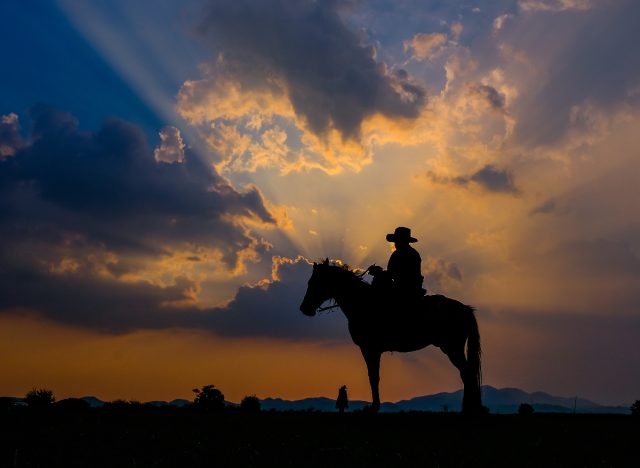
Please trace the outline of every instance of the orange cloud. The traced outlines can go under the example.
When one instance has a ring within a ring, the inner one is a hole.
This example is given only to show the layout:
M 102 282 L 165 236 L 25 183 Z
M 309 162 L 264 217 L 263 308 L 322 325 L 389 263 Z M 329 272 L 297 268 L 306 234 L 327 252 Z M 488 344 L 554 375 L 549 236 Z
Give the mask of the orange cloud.
M 446 34 L 437 32 L 435 33 L 418 33 L 410 40 L 404 41 L 403 45 L 405 51 L 412 50 L 415 57 L 419 60 L 429 59 L 438 52 L 441 47 L 447 43 L 448 38 Z

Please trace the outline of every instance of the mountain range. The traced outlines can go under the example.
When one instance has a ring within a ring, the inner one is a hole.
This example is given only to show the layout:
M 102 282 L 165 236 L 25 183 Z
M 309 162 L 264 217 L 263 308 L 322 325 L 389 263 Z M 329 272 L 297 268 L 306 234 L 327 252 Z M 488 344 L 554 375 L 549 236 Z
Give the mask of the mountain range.
M 493 414 L 500 414 L 517 413 L 520 404 L 525 403 L 532 405 L 536 412 L 573 413 L 602 413 L 629 414 L 629 406 L 606 406 L 581 398 L 571 398 L 554 396 L 543 392 L 535 392 L 531 393 L 515 388 L 506 388 L 498 389 L 487 385 L 482 387 L 483 404 L 488 407 Z M 395 402 L 386 402 L 381 405 L 381 412 L 420 411 L 429 411 L 440 412 L 444 411 L 457 412 L 461 410 L 463 391 L 459 390 L 454 392 L 444 392 L 431 395 L 421 396 Z M 302 410 L 335 411 L 335 400 L 324 397 L 318 397 L 292 401 L 275 398 L 267 398 L 261 401 L 263 410 Z M 349 410 L 358 410 L 368 404 L 364 401 L 356 400 L 349 402 Z
M 500 389 L 486 385 L 482 387 L 483 404 L 489 408 L 492 414 L 502 414 L 517 413 L 520 404 L 525 403 L 532 405 L 536 412 L 573 413 L 602 413 L 629 414 L 629 406 L 606 406 L 585 399 L 554 396 L 544 392 L 535 392 L 531 393 L 515 388 L 504 388 Z M 381 412 L 420 411 L 446 412 L 460 412 L 463 390 L 453 392 L 444 392 L 431 395 L 420 396 L 405 400 L 381 403 Z M 297 400 L 286 400 L 278 398 L 266 398 L 261 400 L 261 406 L 262 410 L 293 411 L 335 411 L 335 400 L 325 397 L 314 397 Z M 169 402 L 163 401 L 152 401 L 146 403 L 155 406 L 184 406 L 190 403 L 190 400 L 176 399 Z M 361 400 L 350 400 L 349 405 L 349 411 L 361 409 L 369 403 Z M 81 398 L 94 407 L 102 406 L 105 402 L 95 397 L 89 396 Z M 226 402 L 232 406 L 238 406 L 238 403 Z

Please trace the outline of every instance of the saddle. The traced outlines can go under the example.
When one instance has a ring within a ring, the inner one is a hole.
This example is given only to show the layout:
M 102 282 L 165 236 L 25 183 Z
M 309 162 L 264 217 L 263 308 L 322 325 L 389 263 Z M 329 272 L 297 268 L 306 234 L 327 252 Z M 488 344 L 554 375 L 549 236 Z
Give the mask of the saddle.
M 377 302 L 381 302 L 387 306 L 400 306 L 404 309 L 410 309 L 426 296 L 427 290 L 421 287 L 417 288 L 398 287 L 393 281 L 389 272 L 384 270 L 378 266 L 375 266 L 372 272 L 370 267 L 370 272 L 373 276 L 373 280 L 371 284 L 373 293 Z

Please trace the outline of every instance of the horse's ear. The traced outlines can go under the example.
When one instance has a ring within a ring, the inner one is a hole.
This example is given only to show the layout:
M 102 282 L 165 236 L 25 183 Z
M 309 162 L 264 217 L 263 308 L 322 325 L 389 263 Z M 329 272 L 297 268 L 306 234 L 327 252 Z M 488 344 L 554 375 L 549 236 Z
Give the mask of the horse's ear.
M 329 260 L 327 256 L 323 262 L 324 265 L 328 265 L 329 264 Z
M 315 269 L 318 265 L 316 262 L 313 262 L 313 268 Z

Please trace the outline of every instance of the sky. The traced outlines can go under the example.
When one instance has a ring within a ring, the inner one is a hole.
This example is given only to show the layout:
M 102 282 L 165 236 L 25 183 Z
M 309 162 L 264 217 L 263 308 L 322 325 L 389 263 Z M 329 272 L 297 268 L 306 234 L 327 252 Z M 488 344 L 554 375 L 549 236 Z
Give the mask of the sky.
M 0 3 L 0 38 L 3 48 L 0 88 L 0 394 L 21 396 L 33 387 L 51 388 L 58 398 L 93 395 L 103 399 L 164 400 L 192 397 L 191 389 L 213 383 L 233 402 L 251 394 L 292 399 L 334 395 L 345 384 L 352 399 L 370 399 L 365 365 L 339 311 L 306 317 L 298 311 L 314 261 L 327 257 L 359 268 L 386 263 L 393 247 L 384 238 L 398 226 L 410 226 L 421 256 L 426 289 L 474 305 L 482 336 L 484 384 L 586 398 L 607 404 L 629 404 L 640 397 L 640 149 L 640 3 L 634 0 L 496 0 L 491 2 L 400 0 L 212 0 L 110 1 L 38 0 Z M 385 354 L 382 361 L 381 392 L 384 402 L 461 388 L 457 371 L 436 347 L 417 352 Z

